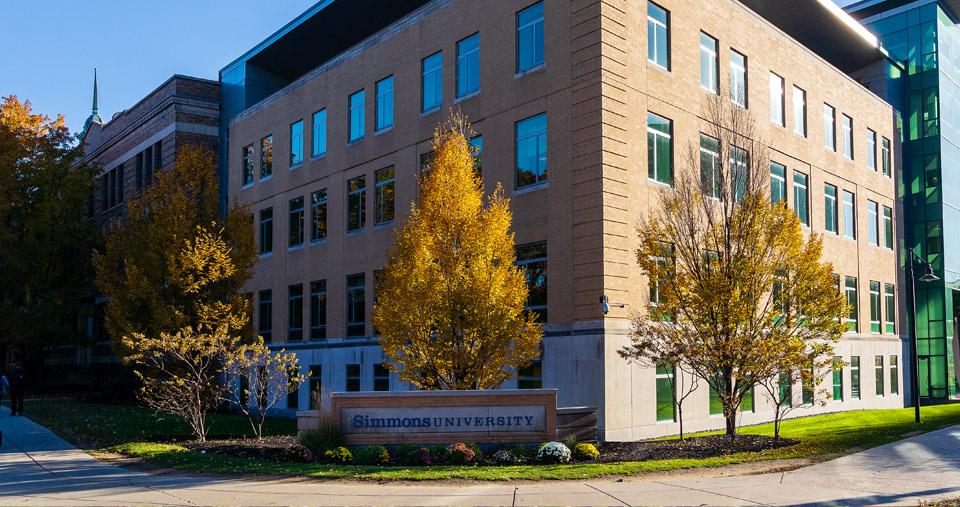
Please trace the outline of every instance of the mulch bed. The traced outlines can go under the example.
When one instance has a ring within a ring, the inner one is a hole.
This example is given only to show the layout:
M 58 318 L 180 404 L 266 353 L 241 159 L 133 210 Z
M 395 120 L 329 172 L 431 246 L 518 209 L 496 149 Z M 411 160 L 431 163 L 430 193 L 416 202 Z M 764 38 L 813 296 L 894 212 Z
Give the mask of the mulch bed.
M 209 440 L 203 443 L 195 442 L 185 442 L 184 446 L 195 451 L 209 452 L 251 459 L 259 459 L 277 462 L 292 462 L 304 461 L 296 451 L 300 447 L 295 436 L 266 436 L 259 440 L 254 438 Z
M 605 462 L 642 461 L 668 459 L 702 459 L 744 452 L 757 452 L 798 444 L 797 440 L 781 439 L 776 441 L 771 437 L 755 435 L 739 435 L 732 441 L 726 435 L 717 435 L 704 437 L 690 438 L 683 441 L 677 440 L 626 442 L 604 442 L 597 445 L 601 455 L 596 461 Z

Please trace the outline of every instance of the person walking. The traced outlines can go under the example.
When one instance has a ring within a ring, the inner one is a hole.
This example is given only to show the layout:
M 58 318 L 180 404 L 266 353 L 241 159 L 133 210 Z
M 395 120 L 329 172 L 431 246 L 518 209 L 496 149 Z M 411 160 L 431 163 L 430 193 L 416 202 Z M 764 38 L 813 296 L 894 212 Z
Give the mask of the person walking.
M 7 379 L 9 386 L 11 402 L 11 415 L 23 415 L 23 411 L 26 383 L 26 374 L 21 362 L 14 362 L 11 366 Z

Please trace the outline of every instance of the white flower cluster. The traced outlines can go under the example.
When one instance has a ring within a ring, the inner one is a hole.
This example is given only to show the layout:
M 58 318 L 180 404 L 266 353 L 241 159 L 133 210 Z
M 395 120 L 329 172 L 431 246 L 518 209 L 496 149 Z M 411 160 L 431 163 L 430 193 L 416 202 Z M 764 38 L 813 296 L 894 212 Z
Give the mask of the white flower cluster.
M 571 451 L 566 445 L 560 442 L 553 441 L 544 444 L 538 449 L 537 456 L 540 461 L 550 463 L 566 463 L 570 461 L 571 457 Z

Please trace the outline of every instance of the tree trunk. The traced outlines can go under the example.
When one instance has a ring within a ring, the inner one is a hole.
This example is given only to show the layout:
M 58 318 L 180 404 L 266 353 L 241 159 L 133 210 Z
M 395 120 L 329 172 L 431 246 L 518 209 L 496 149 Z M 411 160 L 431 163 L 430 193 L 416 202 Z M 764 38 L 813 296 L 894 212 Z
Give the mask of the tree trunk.
M 681 441 L 684 441 L 683 417 L 682 407 L 682 403 L 678 403 L 677 406 L 678 417 L 679 427 L 679 437 Z
M 731 414 L 725 414 L 726 430 L 726 435 L 733 439 L 736 435 L 736 411 Z

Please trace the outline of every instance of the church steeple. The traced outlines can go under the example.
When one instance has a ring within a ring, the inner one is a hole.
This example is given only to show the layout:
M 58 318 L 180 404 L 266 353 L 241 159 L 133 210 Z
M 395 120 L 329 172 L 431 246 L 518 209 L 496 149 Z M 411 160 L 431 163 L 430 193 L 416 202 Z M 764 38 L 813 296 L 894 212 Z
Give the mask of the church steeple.
M 98 92 L 97 71 L 95 67 L 94 70 L 93 99 L 91 114 L 86 120 L 84 124 L 83 129 L 80 134 L 80 139 L 83 139 L 93 124 L 99 125 L 103 125 L 103 121 L 99 115 L 98 100 Z
M 98 116 L 98 100 L 97 77 L 97 71 L 94 67 L 94 79 L 93 96 L 92 115 Z

